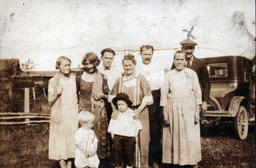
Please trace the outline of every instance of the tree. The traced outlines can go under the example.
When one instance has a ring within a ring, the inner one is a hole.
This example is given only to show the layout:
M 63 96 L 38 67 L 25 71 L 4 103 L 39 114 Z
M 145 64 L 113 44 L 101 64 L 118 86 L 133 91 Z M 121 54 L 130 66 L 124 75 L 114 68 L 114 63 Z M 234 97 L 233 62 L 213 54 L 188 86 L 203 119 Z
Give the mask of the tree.
M 27 72 L 32 71 L 30 70 L 34 69 L 35 65 L 33 61 L 29 58 L 26 62 L 21 64 L 21 67 L 22 71 Z

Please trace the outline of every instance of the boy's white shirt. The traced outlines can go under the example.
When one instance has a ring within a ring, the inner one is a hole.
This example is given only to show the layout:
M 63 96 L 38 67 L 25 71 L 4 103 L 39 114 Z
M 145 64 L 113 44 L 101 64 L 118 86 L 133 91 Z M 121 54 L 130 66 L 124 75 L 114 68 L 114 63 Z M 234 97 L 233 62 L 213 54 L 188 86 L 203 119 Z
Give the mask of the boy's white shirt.
M 108 132 L 112 134 L 130 137 L 136 137 L 140 129 L 142 129 L 142 127 L 141 123 L 138 119 L 134 119 L 135 113 L 132 109 L 128 108 L 128 110 L 122 113 L 123 112 L 118 111 L 118 114 L 117 119 L 111 119 L 109 124 L 108 131 Z

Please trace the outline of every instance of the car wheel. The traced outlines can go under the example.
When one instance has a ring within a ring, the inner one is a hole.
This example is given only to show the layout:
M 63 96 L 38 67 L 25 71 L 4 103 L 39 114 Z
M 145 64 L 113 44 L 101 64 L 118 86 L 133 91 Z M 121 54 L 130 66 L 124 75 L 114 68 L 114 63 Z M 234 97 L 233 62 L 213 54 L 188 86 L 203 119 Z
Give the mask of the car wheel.
M 237 134 L 239 139 L 242 140 L 246 139 L 248 134 L 248 129 L 249 125 L 248 120 L 248 114 L 247 109 L 243 106 L 241 105 L 239 108 L 237 115 L 236 114 L 234 125 L 235 123 L 235 128 L 236 134 Z

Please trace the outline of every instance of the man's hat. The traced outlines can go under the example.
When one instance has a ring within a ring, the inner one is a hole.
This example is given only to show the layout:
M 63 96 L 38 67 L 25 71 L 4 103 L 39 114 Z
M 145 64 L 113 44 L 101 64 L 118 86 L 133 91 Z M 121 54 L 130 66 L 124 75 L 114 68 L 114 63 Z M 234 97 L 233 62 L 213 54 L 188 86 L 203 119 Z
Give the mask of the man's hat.
M 120 100 L 125 101 L 127 103 L 128 107 L 132 105 L 132 101 L 130 100 L 128 95 L 124 93 L 120 92 L 122 93 L 117 94 L 117 96 L 113 98 L 112 103 L 113 101 L 113 103 L 117 108 L 117 101 Z
M 184 40 L 180 42 L 180 45 L 185 46 L 196 46 L 197 44 L 197 43 L 191 40 Z

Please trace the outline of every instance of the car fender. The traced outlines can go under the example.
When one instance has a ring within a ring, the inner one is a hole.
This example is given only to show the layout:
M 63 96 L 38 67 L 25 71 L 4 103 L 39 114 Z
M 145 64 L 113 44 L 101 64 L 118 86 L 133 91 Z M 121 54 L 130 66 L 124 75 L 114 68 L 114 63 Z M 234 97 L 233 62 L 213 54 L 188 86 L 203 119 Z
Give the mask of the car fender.
M 234 96 L 231 101 L 229 106 L 228 111 L 231 115 L 235 117 L 238 111 L 241 104 L 245 105 L 244 106 L 248 111 L 249 113 L 249 107 L 248 109 L 249 105 L 248 100 L 247 101 L 246 97 L 242 96 Z
M 209 102 L 210 100 L 213 104 L 215 108 L 215 109 L 219 111 L 220 110 L 222 110 L 221 106 L 217 99 L 215 97 L 211 96 L 208 98 L 210 98 Z

